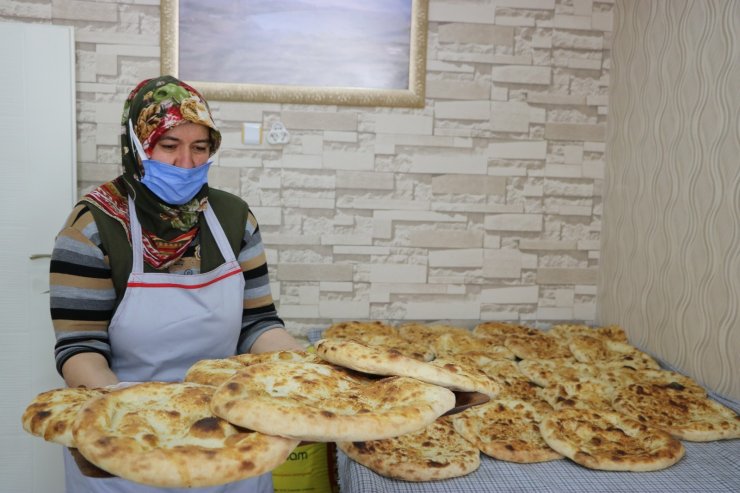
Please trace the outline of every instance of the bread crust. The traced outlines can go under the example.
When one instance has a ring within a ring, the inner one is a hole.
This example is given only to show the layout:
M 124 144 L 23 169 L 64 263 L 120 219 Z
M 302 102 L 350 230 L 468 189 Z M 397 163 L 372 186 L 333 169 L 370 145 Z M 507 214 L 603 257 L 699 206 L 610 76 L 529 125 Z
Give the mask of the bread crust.
M 623 387 L 616 391 L 613 400 L 613 406 L 619 411 L 645 424 L 662 429 L 680 439 L 699 442 L 726 439 L 740 438 L 740 415 L 723 405 L 705 396 L 664 385 L 634 383 Z
M 504 343 L 506 347 L 520 359 L 542 359 L 567 358 L 572 356 L 567 344 L 561 339 L 551 336 L 538 330 L 534 330 L 526 335 L 512 335 L 507 337 Z
M 237 428 L 212 414 L 209 407 L 214 387 L 190 383 L 171 383 L 149 382 L 114 391 L 86 403 L 78 414 L 73 427 L 74 438 L 79 451 L 86 459 L 107 472 L 135 482 L 161 487 L 199 487 L 223 484 L 263 474 L 283 463 L 298 444 L 298 440 L 266 435 Z
M 462 476 L 477 470 L 480 464 L 480 453 L 478 449 L 456 433 L 451 424 L 446 418 L 440 418 L 430 425 L 419 431 L 402 435 L 392 439 L 356 442 L 340 442 L 336 445 L 353 460 L 386 477 L 408 481 L 425 481 L 445 479 Z
M 271 361 L 280 362 L 290 362 L 303 361 L 315 363 L 321 363 L 320 359 L 314 354 L 304 352 L 283 350 L 258 354 L 243 354 L 221 359 L 208 359 L 198 361 L 187 370 L 184 381 L 206 385 L 218 386 L 230 378 L 239 371 L 250 365 Z
M 322 339 L 315 344 L 317 354 L 322 358 L 337 365 L 363 372 L 378 375 L 411 377 L 426 382 L 458 391 L 475 391 L 484 393 L 490 396 L 495 396 L 499 391 L 499 386 L 482 371 L 462 365 L 446 359 L 436 359 L 430 362 L 424 362 L 409 358 L 392 349 L 370 346 L 351 339 Z
M 309 441 L 363 441 L 390 438 L 424 428 L 455 405 L 455 396 L 450 390 L 407 377 L 392 377 L 376 380 L 358 378 L 348 370 L 327 365 L 304 363 L 263 363 L 248 367 L 220 386 L 214 394 L 212 408 L 215 414 L 239 426 L 264 432 Z
M 533 404 L 518 399 L 506 398 L 499 398 L 482 405 L 471 408 L 451 417 L 455 430 L 466 439 L 478 447 L 481 452 L 500 460 L 521 463 L 533 463 L 559 459 L 563 457 L 545 443 L 539 432 L 539 423 L 545 414 Z
M 25 410 L 22 416 L 22 423 L 24 430 L 33 435 L 38 436 L 48 441 L 70 447 L 75 447 L 72 431 L 72 426 L 79 410 L 87 401 L 107 393 L 105 389 L 91 389 L 81 387 L 77 388 L 66 388 L 54 389 L 37 395 Z
M 398 330 L 391 326 L 378 321 L 366 322 L 351 321 L 333 324 L 323 332 L 323 338 L 340 339 L 352 339 L 368 345 L 393 349 L 408 357 L 422 361 L 429 361 L 435 358 L 435 354 L 428 341 L 402 337 Z
M 579 362 L 573 358 L 558 358 L 556 359 L 534 359 L 522 360 L 517 363 L 519 369 L 529 380 L 538 385 L 544 387 L 554 384 L 565 382 L 577 382 L 588 380 L 597 379 L 599 371 L 592 365 Z
M 685 450 L 682 443 L 660 429 L 649 427 L 619 413 L 596 410 L 568 408 L 549 414 L 540 425 L 541 435 L 550 447 L 579 464 L 592 469 L 639 472 L 660 470 L 675 464 L 683 457 Z
M 660 369 L 660 365 L 649 355 L 626 343 L 621 342 L 617 342 L 607 339 L 583 335 L 578 335 L 570 338 L 568 346 L 569 350 L 578 361 L 589 364 L 600 363 L 606 363 L 615 364 L 636 369 Z
M 489 321 L 480 323 L 473 328 L 473 334 L 480 336 L 493 337 L 500 338 L 501 344 L 505 338 L 511 335 L 519 335 L 523 336 L 535 334 L 540 332 L 538 329 L 524 325 L 506 322 Z
M 563 338 L 567 340 L 578 335 L 584 335 L 606 339 L 617 342 L 628 343 L 627 335 L 623 328 L 617 325 L 613 325 L 598 327 L 593 327 L 585 325 L 575 324 L 559 324 L 551 327 L 547 332 L 550 335 Z

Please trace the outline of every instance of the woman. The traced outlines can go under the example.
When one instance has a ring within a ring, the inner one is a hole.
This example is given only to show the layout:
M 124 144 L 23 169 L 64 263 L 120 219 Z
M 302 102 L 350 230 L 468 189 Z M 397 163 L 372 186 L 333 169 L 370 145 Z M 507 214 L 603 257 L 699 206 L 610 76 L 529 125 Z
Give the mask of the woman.
M 196 90 L 173 77 L 165 76 L 141 82 L 130 94 L 124 105 L 121 132 L 123 174 L 86 195 L 75 207 L 56 240 L 50 268 L 51 313 L 57 341 L 55 351 L 57 368 L 69 386 L 101 387 L 143 381 L 180 381 L 190 366 L 200 359 L 227 357 L 239 353 L 257 353 L 286 349 L 304 349 L 285 329 L 271 298 L 266 261 L 256 220 L 243 199 L 207 186 L 207 172 L 221 139 L 206 102 Z M 82 476 L 68 452 L 65 456 L 67 492 L 135 492 L 164 491 L 118 479 L 93 479 Z M 273 491 L 269 475 L 215 488 L 182 490 L 220 492 Z

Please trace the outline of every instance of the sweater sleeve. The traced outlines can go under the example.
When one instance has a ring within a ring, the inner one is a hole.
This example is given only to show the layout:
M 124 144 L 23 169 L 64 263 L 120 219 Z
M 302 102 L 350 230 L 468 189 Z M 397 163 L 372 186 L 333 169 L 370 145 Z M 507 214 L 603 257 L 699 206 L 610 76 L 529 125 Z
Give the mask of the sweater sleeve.
M 242 326 L 238 346 L 238 354 L 247 353 L 257 338 L 269 329 L 285 327 L 282 319 L 278 316 L 271 292 L 266 258 L 257 221 L 253 214 L 249 210 L 242 245 L 238 258 L 242 268 L 245 284 Z
M 56 367 L 60 374 L 62 366 L 70 357 L 82 352 L 98 352 L 110 361 L 111 351 L 108 336 L 108 326 L 115 308 L 116 296 L 107 256 L 102 248 L 97 226 L 87 206 L 80 204 L 73 210 L 63 228 L 56 238 L 50 265 L 50 312 L 56 339 L 55 351 Z

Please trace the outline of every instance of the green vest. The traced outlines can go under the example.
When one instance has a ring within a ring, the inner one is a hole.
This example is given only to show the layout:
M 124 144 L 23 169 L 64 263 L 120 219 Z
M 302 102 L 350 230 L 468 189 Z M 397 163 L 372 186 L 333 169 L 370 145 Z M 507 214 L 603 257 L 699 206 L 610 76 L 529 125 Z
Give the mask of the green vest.
M 116 291 L 117 300 L 116 307 L 123 297 L 132 267 L 132 249 L 124 229 L 120 223 L 97 207 L 91 206 L 88 202 L 83 202 L 92 213 L 98 229 L 102 246 L 109 259 L 113 283 Z M 209 189 L 208 202 L 212 208 L 222 227 L 236 257 L 239 253 L 246 226 L 248 211 L 248 205 L 239 197 L 217 189 Z M 200 230 L 198 235 L 201 246 L 201 272 L 207 272 L 221 265 L 224 261 L 209 227 L 203 218 L 204 214 L 200 212 L 199 219 Z M 144 272 L 160 272 L 149 265 L 144 263 Z

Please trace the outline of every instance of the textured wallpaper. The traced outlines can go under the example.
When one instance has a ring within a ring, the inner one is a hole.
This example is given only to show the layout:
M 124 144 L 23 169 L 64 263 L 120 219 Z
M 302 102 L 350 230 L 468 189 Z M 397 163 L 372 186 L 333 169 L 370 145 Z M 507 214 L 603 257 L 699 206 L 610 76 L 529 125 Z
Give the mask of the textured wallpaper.
M 740 112 L 740 2 L 733 0 L 689 1 L 678 0 L 616 1 L 610 91 L 600 275 L 596 318 L 603 323 L 619 323 L 628 329 L 630 339 L 720 392 L 740 399 L 740 129 L 738 123 Z
M 425 108 L 414 109 L 210 101 L 224 139 L 209 175 L 210 184 L 244 197 L 256 213 L 266 248 L 274 296 L 289 330 L 297 335 L 340 319 L 443 320 L 470 327 L 480 320 L 518 320 L 542 325 L 561 320 L 594 321 L 596 314 L 606 127 L 614 0 L 431 0 L 429 12 Z M 14 0 L 0 4 L 0 21 L 44 22 L 74 26 L 76 43 L 78 187 L 82 193 L 120 173 L 119 129 L 123 100 L 136 81 L 159 74 L 159 0 Z M 259 122 L 268 127 L 279 119 L 293 136 L 287 145 L 244 145 L 241 141 L 241 122 Z

